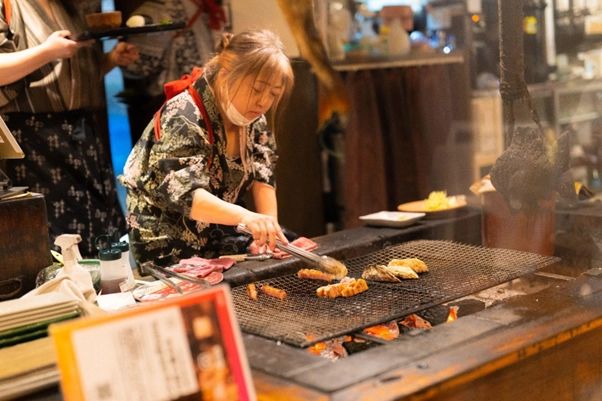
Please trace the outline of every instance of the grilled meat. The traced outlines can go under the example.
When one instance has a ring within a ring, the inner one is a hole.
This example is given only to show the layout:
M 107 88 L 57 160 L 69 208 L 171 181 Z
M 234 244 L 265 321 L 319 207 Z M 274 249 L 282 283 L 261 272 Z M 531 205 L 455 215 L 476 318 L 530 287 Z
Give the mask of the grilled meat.
M 297 277 L 301 279 L 321 280 L 322 281 L 331 282 L 335 279 L 334 275 L 327 273 L 321 271 L 316 269 L 302 269 L 297 272 Z
M 327 286 L 320 287 L 315 291 L 318 297 L 332 298 L 343 297 L 351 297 L 368 290 L 368 286 L 365 280 L 360 278 L 360 279 L 346 277 L 341 280 L 341 283 L 327 285 Z

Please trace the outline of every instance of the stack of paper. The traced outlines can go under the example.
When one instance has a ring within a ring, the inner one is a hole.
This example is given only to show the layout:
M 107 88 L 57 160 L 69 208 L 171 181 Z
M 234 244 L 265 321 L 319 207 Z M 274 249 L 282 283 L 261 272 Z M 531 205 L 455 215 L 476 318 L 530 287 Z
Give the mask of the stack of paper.
M 76 300 L 59 293 L 50 293 L 27 297 L 0 303 L 0 348 L 46 336 L 48 325 L 52 323 L 74 318 L 80 315 L 79 301 Z
M 47 337 L 49 324 L 74 318 L 80 316 L 80 306 L 79 301 L 59 293 L 49 293 L 4 302 L 0 302 L 0 361 L 10 361 L 10 363 L 0 363 L 0 400 L 9 399 L 41 389 L 58 382 L 59 377 L 52 342 Z
M 47 337 L 13 346 L 0 349 L 0 361 L 10 361 L 10 363 L 0 363 L 0 400 L 6 400 L 25 395 L 45 388 L 56 384 L 59 380 L 59 372 L 57 367 L 53 344 L 50 338 Z

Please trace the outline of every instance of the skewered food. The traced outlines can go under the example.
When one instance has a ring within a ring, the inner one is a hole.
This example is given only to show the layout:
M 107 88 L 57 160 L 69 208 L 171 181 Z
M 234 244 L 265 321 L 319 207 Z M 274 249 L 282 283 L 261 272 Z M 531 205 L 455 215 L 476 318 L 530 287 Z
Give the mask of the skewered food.
M 335 279 L 334 275 L 327 273 L 321 271 L 316 269 L 302 269 L 297 272 L 297 277 L 301 279 L 322 280 L 322 281 L 331 282 Z
M 247 293 L 250 299 L 256 301 L 257 301 L 258 297 L 257 287 L 256 287 L 255 283 L 249 283 L 251 284 L 247 284 Z
M 387 270 L 387 266 L 381 265 L 370 265 L 365 268 L 362 273 L 361 278 L 372 281 L 389 282 L 400 282 L 401 280 L 394 275 L 394 274 Z
M 331 284 L 326 286 L 320 287 L 315 291 L 318 297 L 332 298 L 343 297 L 351 297 L 368 290 L 368 286 L 365 280 L 361 278 L 357 279 L 348 277 L 344 277 L 339 283 L 335 284 Z
M 428 272 L 428 267 L 425 262 L 417 258 L 407 258 L 405 259 L 392 259 L 388 264 L 388 266 L 406 266 L 412 269 L 414 272 L 419 273 Z
M 285 299 L 287 295 L 286 291 L 269 285 L 267 284 L 263 284 L 260 289 L 263 293 L 267 295 L 278 299 L 283 300 Z

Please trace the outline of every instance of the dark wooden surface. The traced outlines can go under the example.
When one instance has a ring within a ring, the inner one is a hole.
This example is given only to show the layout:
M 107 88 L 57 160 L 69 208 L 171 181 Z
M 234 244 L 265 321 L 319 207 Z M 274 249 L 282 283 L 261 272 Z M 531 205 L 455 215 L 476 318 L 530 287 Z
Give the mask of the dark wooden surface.
M 35 287 L 35 277 L 40 270 L 52 263 L 50 252 L 47 217 L 44 197 L 40 195 L 34 195 L 27 198 L 0 201 L 0 301 L 11 298 L 17 298 Z
M 276 173 L 279 221 L 282 225 L 295 232 L 308 237 L 323 235 L 325 231 L 324 205 L 323 204 L 321 151 L 318 140 L 317 113 L 317 86 L 315 78 L 308 63 L 303 60 L 295 59 L 292 63 L 295 79 L 295 85 L 289 101 L 282 118 L 277 126 L 276 137 L 279 158 L 277 164 Z

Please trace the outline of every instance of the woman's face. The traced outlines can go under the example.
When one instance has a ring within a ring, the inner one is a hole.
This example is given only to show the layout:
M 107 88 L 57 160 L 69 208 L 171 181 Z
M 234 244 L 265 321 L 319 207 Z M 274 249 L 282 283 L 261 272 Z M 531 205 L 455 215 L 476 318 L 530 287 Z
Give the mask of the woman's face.
M 284 89 L 282 78 L 278 73 L 268 77 L 246 76 L 239 84 L 235 84 L 230 92 L 231 94 L 230 100 L 239 113 L 248 119 L 253 120 L 266 113 L 272 106 L 277 99 L 279 99 Z

